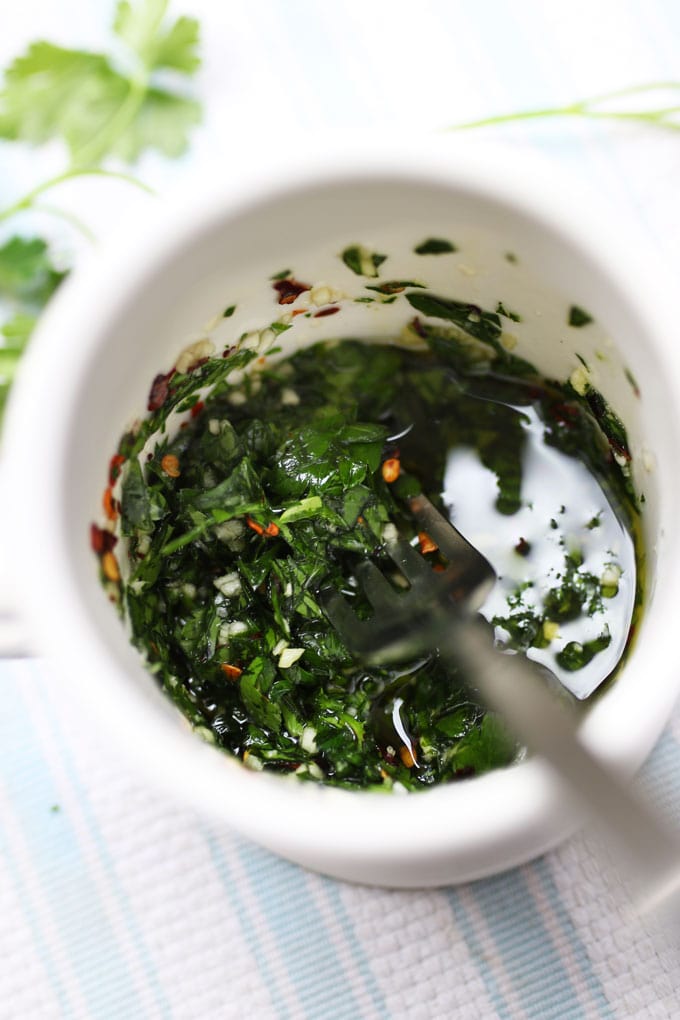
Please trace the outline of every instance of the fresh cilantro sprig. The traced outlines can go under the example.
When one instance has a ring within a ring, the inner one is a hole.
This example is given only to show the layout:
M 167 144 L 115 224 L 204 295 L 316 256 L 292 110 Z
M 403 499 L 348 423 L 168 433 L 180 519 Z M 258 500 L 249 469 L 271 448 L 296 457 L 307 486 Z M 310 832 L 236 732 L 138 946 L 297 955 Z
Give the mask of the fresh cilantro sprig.
M 115 55 L 63 48 L 42 40 L 34 43 L 7 68 L 0 104 L 0 137 L 36 145 L 57 139 L 66 144 L 70 157 L 69 172 L 100 168 L 105 160 L 114 156 L 126 164 L 133 164 L 145 149 L 154 148 L 171 157 L 182 154 L 188 144 L 188 130 L 200 120 L 199 102 L 183 93 L 182 80 L 198 69 L 198 22 L 185 16 L 166 26 L 165 21 L 167 0 L 146 0 L 134 6 L 126 0 L 118 3 L 112 29 L 122 52 L 117 60 Z M 175 77 L 170 87 L 159 76 L 171 71 Z
M 616 105 L 618 100 L 632 96 L 653 94 L 680 97 L 680 82 L 671 81 L 642 84 L 577 101 L 563 106 L 547 107 L 496 115 L 452 125 L 452 130 L 462 130 L 499 125 L 515 122 L 558 117 L 578 117 L 588 119 L 640 123 L 680 131 L 680 106 L 677 102 L 637 109 L 621 109 Z
M 2 413 L 19 360 L 36 322 L 38 315 L 66 274 L 55 267 L 51 259 L 46 241 L 37 237 L 27 238 L 13 235 L 0 249 L 0 296 L 8 314 L 0 329 L 4 341 L 0 351 L 0 414 Z
M 187 149 L 190 131 L 201 118 L 201 104 L 187 92 L 187 84 L 200 65 L 198 21 L 191 17 L 167 18 L 168 0 L 119 0 L 115 12 L 111 53 L 63 48 L 47 41 L 35 41 L 7 67 L 0 95 L 0 140 L 37 146 L 58 143 L 64 148 L 65 167 L 0 210 L 0 223 L 12 221 L 27 211 L 37 211 L 61 218 L 92 240 L 90 228 L 70 212 L 42 201 L 44 194 L 73 178 L 86 176 L 121 179 L 150 192 L 146 184 L 126 171 L 149 149 L 174 159 Z M 40 312 L 67 272 L 55 265 L 47 242 L 43 237 L 14 234 L 0 248 L 0 305 L 5 317 L 0 330 L 4 342 L 0 350 L 0 414 L 22 352 Z

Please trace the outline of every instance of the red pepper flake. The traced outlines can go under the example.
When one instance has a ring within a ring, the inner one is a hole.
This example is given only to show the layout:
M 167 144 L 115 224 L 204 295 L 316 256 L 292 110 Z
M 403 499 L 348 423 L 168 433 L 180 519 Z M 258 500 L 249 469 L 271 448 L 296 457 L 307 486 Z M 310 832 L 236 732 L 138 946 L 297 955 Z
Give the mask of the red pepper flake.
M 147 407 L 148 411 L 155 411 L 161 408 L 169 394 L 169 382 L 175 371 L 174 366 L 169 373 L 157 375 L 153 381 L 149 395 Z
M 559 423 L 571 428 L 574 427 L 575 422 L 579 415 L 579 410 L 573 405 L 565 403 L 555 403 L 550 409 L 550 416 Z
M 420 550 L 423 555 L 428 553 L 438 551 L 438 546 L 430 536 L 425 532 L 418 532 L 418 538 Z
M 180 474 L 179 460 L 174 454 L 165 454 L 161 460 L 161 467 L 165 474 L 172 478 L 177 478 Z
M 263 535 L 266 537 L 275 537 L 279 535 L 280 530 L 277 524 L 273 522 L 269 522 L 265 527 L 253 519 L 248 515 L 246 515 L 246 525 L 259 535 Z
M 415 753 L 415 749 L 411 746 L 402 745 L 399 750 L 399 756 L 403 764 L 408 768 L 413 768 L 417 763 L 417 758 Z
M 104 491 L 102 499 L 102 504 L 106 517 L 111 521 L 116 521 L 118 514 L 116 507 L 116 503 L 113 497 L 111 488 L 109 485 Z
M 116 582 L 120 581 L 120 572 L 118 562 L 113 552 L 109 550 L 104 553 L 101 559 L 101 564 L 104 575 L 109 581 Z
M 515 551 L 520 555 L 524 557 L 528 556 L 531 550 L 531 545 L 525 538 L 521 537 L 515 546 Z
M 433 568 L 432 568 L 434 572 L 441 573 L 445 572 L 446 568 L 443 564 L 439 563 L 433 565 Z
M 227 359 L 236 349 L 235 344 L 230 346 L 226 347 L 222 353 L 222 358 Z
M 201 413 L 204 408 L 204 401 L 198 401 L 191 409 L 190 415 L 193 420 Z
M 113 486 L 120 474 L 121 467 L 126 458 L 120 454 L 116 454 L 111 458 L 109 466 L 109 485 Z
M 398 478 L 400 474 L 400 460 L 395 456 L 384 461 L 382 465 L 381 471 L 383 479 L 389 484 L 395 482 Z
M 291 316 L 294 317 L 298 315 L 305 314 L 306 309 L 302 308 L 298 308 L 300 309 L 296 309 L 291 312 Z
M 289 278 L 273 282 L 273 287 L 279 295 L 278 302 L 281 305 L 293 303 L 301 293 L 311 290 L 311 286 Z
M 334 314 L 340 311 L 340 307 L 336 305 L 331 307 L 323 308 L 316 312 L 313 317 L 318 318 L 329 316 Z
M 418 317 L 414 317 L 414 319 L 410 322 L 410 326 L 416 334 L 422 338 L 425 338 L 427 334 L 424 326 L 422 322 Z
M 105 529 L 98 527 L 94 522 L 91 526 L 91 547 L 96 554 L 101 555 L 112 550 L 117 542 L 117 537 L 111 532 Z
M 261 535 L 265 533 L 265 528 L 260 524 L 256 521 L 252 519 L 249 515 L 246 515 L 246 522 L 247 526 L 253 530 L 256 534 Z
M 231 680 L 237 680 L 242 674 L 243 670 L 237 666 L 230 664 L 226 663 L 222 663 L 221 668 L 225 675 Z

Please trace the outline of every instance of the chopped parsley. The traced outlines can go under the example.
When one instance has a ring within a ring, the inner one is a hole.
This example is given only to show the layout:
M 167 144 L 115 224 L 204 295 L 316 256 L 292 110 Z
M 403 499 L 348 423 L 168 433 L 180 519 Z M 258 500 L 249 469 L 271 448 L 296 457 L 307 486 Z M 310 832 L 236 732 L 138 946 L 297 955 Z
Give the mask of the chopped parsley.
M 410 790 L 464 778 L 513 761 L 519 749 L 478 696 L 473 681 L 456 662 L 443 663 L 436 653 L 392 668 L 366 667 L 354 660 L 324 616 L 318 593 L 327 585 L 343 592 L 361 618 L 372 611 L 356 575 L 362 561 L 370 558 L 397 587 L 402 582 L 385 547 L 397 535 L 413 543 L 435 567 L 443 563 L 437 546 L 419 532 L 407 509 L 407 497 L 421 490 L 439 506 L 450 451 L 471 450 L 497 481 L 495 512 L 509 519 L 521 509 L 525 454 L 529 441 L 553 447 L 587 468 L 600 485 L 603 499 L 634 533 L 637 512 L 625 458 L 611 453 L 628 447 L 623 426 L 606 406 L 540 376 L 532 366 L 503 348 L 499 314 L 419 290 L 399 296 L 421 314 L 408 325 L 408 346 L 350 340 L 318 343 L 263 368 L 251 349 L 198 360 L 187 373 L 158 375 L 150 392 L 151 413 L 138 430 L 124 436 L 111 463 L 111 479 L 122 478 L 119 504 L 106 492 L 128 542 L 129 578 L 122 582 L 111 531 L 91 527 L 104 582 L 128 615 L 134 640 L 155 677 L 200 734 L 251 766 L 345 787 L 391 789 L 396 782 Z M 527 580 L 506 594 L 502 610 L 488 619 L 499 641 L 520 653 L 537 648 L 570 674 L 593 662 L 611 643 L 603 602 L 620 603 L 611 562 L 604 582 L 591 571 L 554 516 L 544 531 L 563 551 L 563 564 L 544 589 Z M 534 537 L 518 539 L 509 551 L 523 570 L 534 554 Z M 164 433 L 172 410 L 189 415 L 176 433 Z M 582 629 L 555 645 L 561 626 Z M 566 523 L 569 507 L 561 504 L 559 515 Z
M 387 256 L 383 254 L 374 253 L 370 251 L 362 245 L 351 245 L 344 250 L 341 255 L 342 260 L 349 269 L 357 275 L 361 275 L 374 278 L 378 276 L 378 269 L 385 261 Z
M 417 245 L 414 249 L 415 253 L 421 255 L 436 255 L 454 252 L 458 250 L 450 241 L 439 238 L 430 238 Z
M 573 327 L 580 328 L 585 326 L 594 321 L 591 315 L 580 307 L 576 305 L 572 305 L 569 310 L 568 317 L 568 324 Z

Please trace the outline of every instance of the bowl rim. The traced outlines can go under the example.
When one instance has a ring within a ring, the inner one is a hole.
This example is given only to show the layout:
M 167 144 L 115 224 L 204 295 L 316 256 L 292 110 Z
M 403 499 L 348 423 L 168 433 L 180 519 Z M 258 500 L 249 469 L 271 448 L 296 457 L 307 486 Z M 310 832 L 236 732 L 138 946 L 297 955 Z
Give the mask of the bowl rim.
M 651 346 L 668 367 L 671 390 L 680 394 L 680 357 L 663 338 L 671 334 L 672 312 L 660 269 L 654 265 L 644 239 L 626 240 L 619 224 L 609 222 L 592 199 L 568 182 L 552 164 L 547 179 L 544 159 L 501 148 L 503 175 L 500 179 L 489 146 L 368 146 L 364 140 L 357 147 L 297 156 L 273 178 L 265 169 L 247 175 L 226 194 L 223 187 L 192 188 L 194 195 L 175 204 L 170 218 L 166 207 L 151 213 L 134 252 L 125 233 L 112 240 L 98 259 L 74 273 L 42 318 L 20 371 L 7 413 L 4 472 L 7 491 L 27 493 L 25 465 L 30 456 L 33 477 L 26 499 L 5 501 L 5 521 L 13 540 L 13 568 L 21 607 L 30 629 L 65 682 L 71 682 L 125 750 L 163 786 L 269 848 L 332 872 L 361 878 L 361 861 L 387 859 L 406 862 L 449 853 L 456 881 L 479 877 L 536 855 L 566 835 L 578 823 L 579 813 L 547 766 L 536 758 L 451 786 L 442 786 L 405 797 L 329 788 L 249 771 L 173 725 L 122 682 L 118 666 L 109 660 L 100 635 L 90 629 L 80 608 L 81 594 L 61 537 L 59 512 L 50 517 L 40 508 L 47 492 L 61 492 L 62 477 L 57 452 L 78 392 L 86 383 L 76 345 L 84 338 L 87 351 L 105 331 L 104 324 L 92 329 L 92 308 L 103 324 L 131 299 L 136 280 L 195 242 L 217 218 L 224 229 L 232 216 L 312 184 L 389 179 L 406 183 L 432 183 L 494 199 L 560 235 L 574 250 L 584 252 L 629 300 L 646 326 Z M 625 672 L 646 668 L 648 657 L 668 674 L 640 712 L 639 693 L 619 681 L 592 706 L 581 729 L 582 742 L 596 755 L 630 774 L 641 764 L 661 732 L 680 688 L 680 675 L 672 675 L 673 606 L 680 603 L 680 567 L 666 566 L 661 604 L 658 595 L 645 626 L 645 649 L 634 648 Z M 35 410 L 49 400 L 53 424 L 47 435 Z M 70 366 L 65 385 L 53 386 L 66 359 Z M 572 213 L 575 193 L 583 214 L 576 225 Z M 44 548 L 51 549 L 51 569 L 45 571 Z M 674 408 L 674 433 L 680 441 L 680 421 Z M 509 857 L 501 851 L 511 844 L 518 849 Z M 426 845 L 414 848 L 414 832 Z M 94 691 L 91 679 L 95 668 L 98 682 Z

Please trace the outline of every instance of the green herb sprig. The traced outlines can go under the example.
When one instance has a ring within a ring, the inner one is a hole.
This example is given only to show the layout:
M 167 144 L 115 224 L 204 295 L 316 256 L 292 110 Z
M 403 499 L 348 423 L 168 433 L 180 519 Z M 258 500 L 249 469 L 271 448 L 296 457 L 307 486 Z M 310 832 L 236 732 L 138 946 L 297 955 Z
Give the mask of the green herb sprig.
M 201 120 L 201 104 L 186 92 L 187 84 L 200 65 L 198 21 L 185 15 L 174 20 L 166 19 L 168 0 L 119 0 L 115 11 L 111 54 L 64 48 L 43 40 L 34 42 L 6 68 L 0 96 L 0 140 L 39 147 L 57 141 L 65 151 L 65 167 L 0 210 L 0 225 L 30 211 L 44 213 L 65 221 L 92 241 L 92 232 L 78 217 L 43 200 L 46 194 L 67 181 L 84 176 L 119 179 L 151 193 L 146 183 L 126 171 L 149 149 L 174 159 L 187 149 L 190 130 Z M 41 310 L 69 271 L 56 265 L 46 238 L 16 233 L 0 247 L 0 301 L 6 313 L 0 331 L 4 343 L 0 350 L 0 414 L 3 408 L 22 353 Z
M 676 131 L 680 130 L 680 103 L 659 105 L 638 109 L 622 109 L 608 105 L 624 98 L 636 95 L 671 94 L 680 99 L 680 82 L 672 81 L 642 84 L 584 99 L 561 106 L 539 108 L 496 115 L 452 125 L 450 130 L 465 130 L 530 120 L 560 117 L 576 117 L 594 120 L 607 120 L 640 123 Z

